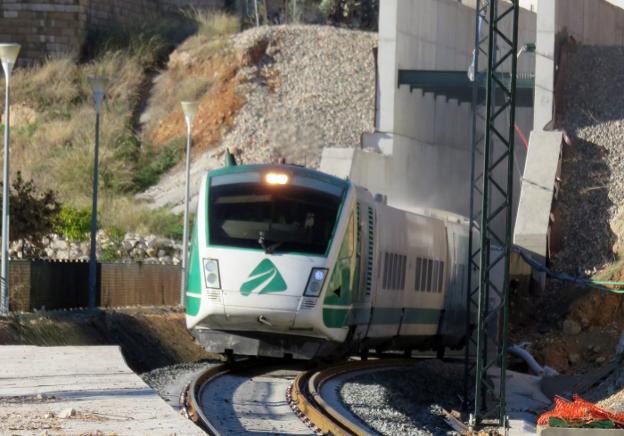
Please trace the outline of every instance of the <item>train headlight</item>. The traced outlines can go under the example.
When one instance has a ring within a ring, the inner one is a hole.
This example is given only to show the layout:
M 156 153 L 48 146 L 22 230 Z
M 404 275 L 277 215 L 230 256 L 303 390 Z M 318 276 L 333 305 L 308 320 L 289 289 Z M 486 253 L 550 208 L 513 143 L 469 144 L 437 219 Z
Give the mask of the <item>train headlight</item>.
M 204 270 L 204 274 L 207 288 L 212 288 L 221 289 L 219 270 L 218 260 L 214 259 L 203 259 Z
M 328 270 L 324 268 L 313 268 L 310 275 L 304 294 L 304 296 L 315 297 L 319 296 L 323 286 Z

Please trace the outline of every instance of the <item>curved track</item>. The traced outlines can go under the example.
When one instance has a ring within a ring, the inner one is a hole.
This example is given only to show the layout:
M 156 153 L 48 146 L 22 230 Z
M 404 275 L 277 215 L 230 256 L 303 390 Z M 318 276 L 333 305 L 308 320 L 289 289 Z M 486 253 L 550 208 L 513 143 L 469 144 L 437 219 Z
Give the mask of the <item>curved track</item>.
M 289 365 L 269 360 L 250 359 L 209 368 L 201 373 L 189 386 L 186 400 L 188 416 L 211 435 L 247 434 L 252 432 L 260 435 L 289 434 L 298 435 L 309 434 L 362 435 L 375 433 L 341 404 L 338 388 L 345 378 L 366 371 L 381 370 L 412 365 L 416 359 L 382 359 L 347 362 L 306 371 L 303 363 Z
M 337 435 L 366 435 L 372 433 L 371 429 L 365 426 L 336 400 L 336 379 L 348 373 L 357 373 L 364 371 L 393 368 L 413 364 L 415 360 L 407 359 L 381 359 L 375 360 L 346 362 L 341 364 L 328 367 L 321 370 L 302 373 L 294 380 L 287 394 L 292 409 L 297 414 L 318 433 Z
M 304 368 L 301 364 L 287 364 L 274 361 L 257 359 L 249 359 L 238 362 L 207 369 L 192 382 L 188 389 L 187 410 L 190 418 L 212 435 L 229 435 L 253 433 L 259 435 L 291 434 L 296 435 L 309 435 L 314 433 L 292 412 L 286 398 L 286 392 L 291 382 Z

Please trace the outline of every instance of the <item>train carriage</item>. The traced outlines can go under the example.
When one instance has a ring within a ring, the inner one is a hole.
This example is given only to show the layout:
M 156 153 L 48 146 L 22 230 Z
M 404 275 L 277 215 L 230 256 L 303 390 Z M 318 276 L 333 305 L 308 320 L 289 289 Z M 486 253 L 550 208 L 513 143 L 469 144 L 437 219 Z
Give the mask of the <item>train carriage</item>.
M 465 322 L 463 311 L 465 299 L 465 269 L 461 264 L 467 256 L 467 227 L 464 221 L 445 214 L 435 216 L 396 209 L 376 200 L 368 191 L 347 181 L 303 167 L 288 165 L 240 165 L 208 172 L 202 183 L 193 233 L 187 284 L 187 325 L 202 344 L 211 352 L 280 357 L 287 355 L 304 359 L 365 351 L 369 348 L 413 349 L 458 346 L 462 339 Z

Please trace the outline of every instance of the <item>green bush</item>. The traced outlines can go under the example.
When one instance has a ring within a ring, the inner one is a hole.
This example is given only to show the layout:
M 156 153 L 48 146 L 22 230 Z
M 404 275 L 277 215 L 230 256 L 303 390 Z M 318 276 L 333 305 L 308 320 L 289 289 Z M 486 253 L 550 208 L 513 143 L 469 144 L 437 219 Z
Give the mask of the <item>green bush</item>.
M 91 224 L 91 208 L 86 208 L 78 209 L 71 206 L 64 205 L 61 209 L 54 223 L 54 231 L 68 239 L 73 241 L 86 240 L 89 236 Z
M 121 258 L 118 253 L 118 248 L 114 246 L 110 246 L 103 248 L 102 251 L 98 257 L 99 262 L 112 262 L 120 260 Z
M 153 210 L 149 216 L 148 221 L 146 224 L 151 233 L 152 233 L 176 240 L 182 240 L 183 234 L 183 214 L 175 214 L 165 208 Z
M 17 172 L 10 197 L 10 240 L 22 239 L 26 239 L 35 244 L 39 244 L 42 237 L 52 231 L 55 221 L 59 215 L 60 205 L 56 198 L 56 194 L 52 189 L 39 194 L 36 188 L 33 181 L 25 181 L 20 172 Z
M 114 226 L 112 226 L 107 229 L 106 228 L 106 233 L 113 244 L 118 245 L 124 240 L 125 234 L 126 232 L 122 229 L 118 227 Z

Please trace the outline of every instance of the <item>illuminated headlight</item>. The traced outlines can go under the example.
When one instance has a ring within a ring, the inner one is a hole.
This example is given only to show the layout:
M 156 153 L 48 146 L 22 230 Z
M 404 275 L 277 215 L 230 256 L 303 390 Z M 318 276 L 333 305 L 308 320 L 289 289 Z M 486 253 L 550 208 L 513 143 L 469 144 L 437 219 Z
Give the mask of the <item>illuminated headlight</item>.
M 313 268 L 310 275 L 304 294 L 305 296 L 314 297 L 318 297 L 322 289 L 328 270 L 324 268 Z
M 219 289 L 221 288 L 219 272 L 218 260 L 214 259 L 203 259 L 204 273 L 207 288 L 214 288 Z

